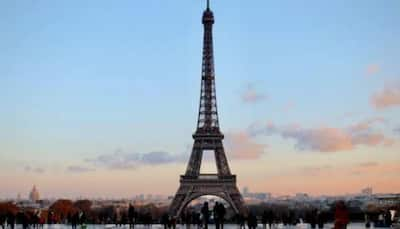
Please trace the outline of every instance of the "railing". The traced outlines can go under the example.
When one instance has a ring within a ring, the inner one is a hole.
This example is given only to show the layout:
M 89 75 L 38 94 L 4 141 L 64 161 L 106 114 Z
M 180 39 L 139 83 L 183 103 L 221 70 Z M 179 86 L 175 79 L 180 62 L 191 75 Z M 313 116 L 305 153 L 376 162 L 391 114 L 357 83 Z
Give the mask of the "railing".
M 197 176 L 189 176 L 181 175 L 181 179 L 190 180 L 211 180 L 209 181 L 213 180 L 217 181 L 218 180 L 235 180 L 236 178 L 236 176 L 234 175 L 226 175 L 210 174 L 200 174 Z

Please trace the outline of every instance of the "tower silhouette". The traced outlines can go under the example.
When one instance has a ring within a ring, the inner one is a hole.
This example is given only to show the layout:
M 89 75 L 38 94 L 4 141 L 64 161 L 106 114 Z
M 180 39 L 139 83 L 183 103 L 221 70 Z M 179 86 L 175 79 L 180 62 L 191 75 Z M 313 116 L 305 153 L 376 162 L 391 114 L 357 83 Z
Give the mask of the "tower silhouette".
M 180 176 L 180 186 L 170 206 L 170 215 L 178 217 L 182 211 L 192 200 L 204 195 L 214 195 L 219 197 L 228 202 L 236 213 L 243 213 L 246 209 L 244 205 L 243 199 L 236 185 L 236 176 L 231 173 L 225 153 L 222 141 L 224 137 L 220 130 L 218 116 L 215 83 L 215 76 L 213 46 L 212 28 L 214 23 L 214 17 L 213 13 L 210 9 L 209 0 L 207 0 L 207 7 L 203 14 L 202 21 L 204 28 L 202 68 L 200 102 L 198 116 L 197 128 L 193 136 L 194 142 L 191 154 L 185 174 Z M 200 169 L 204 150 L 209 150 L 214 151 L 215 159 L 217 170 L 217 174 L 201 174 Z

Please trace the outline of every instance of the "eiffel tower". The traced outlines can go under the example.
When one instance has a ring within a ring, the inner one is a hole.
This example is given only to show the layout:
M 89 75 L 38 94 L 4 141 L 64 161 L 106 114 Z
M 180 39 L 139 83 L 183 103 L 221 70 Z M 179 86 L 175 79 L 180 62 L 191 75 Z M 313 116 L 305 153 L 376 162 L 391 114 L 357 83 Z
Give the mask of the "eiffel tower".
M 203 195 L 212 195 L 217 196 L 227 201 L 236 213 L 246 213 L 243 199 L 236 185 L 236 176 L 231 173 L 225 153 L 222 141 L 225 136 L 220 132 L 218 117 L 215 84 L 215 79 L 213 47 L 212 27 L 214 23 L 214 18 L 213 13 L 210 9 L 209 0 L 207 0 L 207 7 L 203 14 L 202 21 L 204 29 L 202 69 L 200 103 L 198 117 L 197 129 L 193 135 L 194 142 L 189 162 L 187 166 L 186 173 L 180 177 L 180 186 L 170 206 L 170 216 L 179 217 L 182 212 L 191 201 Z M 201 174 L 200 169 L 204 150 L 214 151 L 217 170 L 217 174 Z

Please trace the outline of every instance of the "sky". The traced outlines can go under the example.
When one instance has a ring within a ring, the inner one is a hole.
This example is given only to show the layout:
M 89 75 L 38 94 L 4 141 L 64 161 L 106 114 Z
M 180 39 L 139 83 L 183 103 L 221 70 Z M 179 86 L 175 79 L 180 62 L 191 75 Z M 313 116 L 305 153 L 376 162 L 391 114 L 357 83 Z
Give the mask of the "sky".
M 43 197 L 130 197 L 142 193 L 173 195 L 179 186 L 179 175 L 184 173 L 193 142 L 192 135 L 196 128 L 200 86 L 201 56 L 203 29 L 201 20 L 205 0 L 87 1 L 16 0 L 0 1 L 0 198 L 15 198 L 19 193 L 25 198 L 35 183 Z M 270 192 L 274 195 L 291 195 L 301 192 L 317 195 L 337 195 L 360 192 L 362 188 L 371 186 L 376 193 L 400 192 L 400 28 L 400 1 L 395 0 L 281 1 L 210 1 L 215 16 L 214 35 L 217 98 L 221 130 L 225 135 L 224 146 L 233 173 L 237 175 L 239 189 L 247 186 L 253 192 Z M 212 154 L 206 153 L 201 172 L 214 172 L 215 168 Z

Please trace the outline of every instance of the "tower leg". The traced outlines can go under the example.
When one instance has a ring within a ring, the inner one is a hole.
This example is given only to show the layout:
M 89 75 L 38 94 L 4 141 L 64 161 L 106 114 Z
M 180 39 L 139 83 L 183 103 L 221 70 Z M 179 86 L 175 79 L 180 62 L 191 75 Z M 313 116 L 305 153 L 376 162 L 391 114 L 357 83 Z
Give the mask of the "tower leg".
M 169 212 L 170 216 L 178 217 L 179 216 L 181 211 L 184 206 L 190 192 L 190 187 L 181 184 L 177 191 L 176 195 L 175 195 L 173 200 L 169 208 Z

